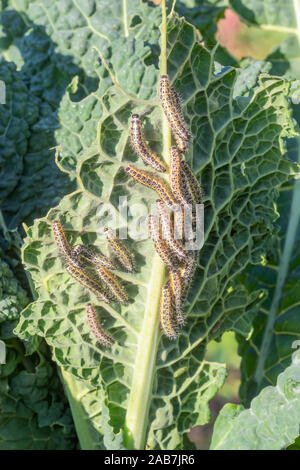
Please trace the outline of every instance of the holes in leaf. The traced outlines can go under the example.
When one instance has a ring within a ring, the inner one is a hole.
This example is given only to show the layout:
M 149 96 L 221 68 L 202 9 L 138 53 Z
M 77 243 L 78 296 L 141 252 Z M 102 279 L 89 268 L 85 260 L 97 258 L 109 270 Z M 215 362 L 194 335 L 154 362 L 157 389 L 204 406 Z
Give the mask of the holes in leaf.
M 142 23 L 142 20 L 140 16 L 138 15 L 136 15 L 132 17 L 129 27 L 132 28 L 136 27 L 137 25 Z

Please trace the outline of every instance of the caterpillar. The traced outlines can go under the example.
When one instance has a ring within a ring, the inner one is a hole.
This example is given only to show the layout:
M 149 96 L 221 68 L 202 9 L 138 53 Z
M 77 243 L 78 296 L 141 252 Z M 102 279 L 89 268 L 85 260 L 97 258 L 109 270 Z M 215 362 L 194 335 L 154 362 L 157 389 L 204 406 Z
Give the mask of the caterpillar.
M 121 286 L 117 278 L 109 271 L 103 266 L 97 265 L 95 269 L 100 278 L 106 285 L 115 298 L 121 303 L 126 303 L 130 300 L 129 299 L 126 293 Z
M 66 238 L 65 233 L 61 224 L 59 220 L 57 219 L 52 222 L 52 228 L 56 245 L 57 245 L 59 251 L 63 258 L 73 265 L 75 267 L 83 270 L 84 266 L 76 256 L 73 256 L 71 247 L 69 243 Z
M 161 200 L 157 200 L 156 205 L 162 228 L 162 232 L 163 238 L 166 244 L 171 251 L 180 259 L 185 259 L 187 255 L 186 251 L 181 243 L 175 239 L 174 234 L 174 230 L 171 224 L 170 216 L 166 207 Z
M 189 143 L 189 142 L 183 139 L 179 136 L 176 133 L 175 135 L 175 139 L 178 150 L 182 153 L 183 153 L 188 149 Z
M 133 114 L 131 124 L 131 132 L 130 136 L 131 138 L 131 144 L 136 154 L 141 157 L 146 164 L 152 167 L 156 170 L 160 172 L 164 172 L 168 169 L 166 166 L 150 148 L 146 143 L 144 139 L 140 121 L 138 114 Z
M 77 258 L 82 258 L 87 261 L 95 265 L 100 265 L 105 267 L 109 269 L 116 269 L 116 267 L 112 261 L 107 257 L 103 255 L 98 254 L 88 247 L 84 245 L 78 245 L 73 248 L 71 252 L 71 256 Z
M 170 285 L 169 280 L 162 288 L 160 302 L 160 321 L 162 329 L 164 334 L 171 339 L 176 339 L 178 334 L 176 324 L 174 317 L 174 311 L 172 303 L 172 297 Z
M 197 265 L 197 259 L 198 255 L 196 250 L 192 251 L 190 251 L 185 262 L 179 269 L 181 278 L 183 283 L 182 294 L 182 302 L 184 302 L 187 296 L 189 288 L 195 272 Z
M 176 146 L 172 146 L 169 151 L 170 157 L 170 169 L 171 189 L 175 195 L 180 204 L 184 205 L 188 203 L 188 202 L 185 196 L 185 192 L 182 190 L 181 173 L 182 173 L 181 168 L 181 158 L 179 150 Z
M 71 256 L 71 247 L 69 243 L 66 238 L 65 233 L 61 224 L 59 220 L 57 219 L 52 221 L 52 228 L 56 245 L 57 245 L 59 251 L 64 258 L 69 259 Z
M 182 311 L 182 303 L 183 285 L 183 281 L 181 277 L 180 272 L 177 270 L 170 270 L 169 276 L 170 280 L 170 284 L 172 295 L 172 300 L 174 304 L 174 308 L 178 325 L 183 325 L 185 321 Z
M 102 345 L 109 347 L 111 347 L 114 342 L 114 341 L 104 330 L 101 325 L 94 308 L 91 303 L 87 303 L 85 307 L 86 311 L 87 321 L 91 331 L 93 334 Z
M 181 120 L 184 121 L 184 118 L 182 108 L 181 99 L 179 94 L 173 87 L 171 88 L 170 88 L 173 99 L 173 101 L 176 107 L 178 113 Z
M 113 230 L 107 227 L 104 229 L 104 233 L 107 239 L 108 243 L 114 254 L 118 257 L 118 261 L 124 266 L 127 271 L 132 272 L 135 270 L 135 266 L 133 256 L 132 254 L 124 244 L 115 234 Z
M 174 98 L 174 94 L 170 86 L 169 79 L 167 75 L 162 75 L 160 78 L 160 98 L 163 110 L 168 121 L 174 134 L 181 138 L 184 141 L 188 143 L 190 139 L 190 135 L 182 118 L 182 112 L 177 110 L 178 103 L 176 103 L 176 95 Z
M 125 169 L 126 172 L 138 182 L 156 191 L 167 206 L 167 207 L 171 208 L 179 204 L 176 198 L 168 186 L 158 177 L 152 173 L 148 172 L 149 171 L 140 170 L 129 164 Z
M 181 99 L 177 91 L 173 88 L 171 88 L 171 91 L 173 96 L 173 100 L 179 116 L 182 122 L 184 123 L 184 118 L 181 103 Z M 187 149 L 189 145 L 189 139 L 185 140 L 180 137 L 176 134 L 175 133 L 175 138 L 177 146 L 180 152 L 185 152 Z
M 184 197 L 188 204 L 191 204 L 196 205 L 196 201 L 194 197 L 192 189 L 190 183 L 184 170 L 183 171 L 183 166 L 184 162 L 182 160 L 181 162 L 181 188 L 184 195 Z
M 67 272 L 84 287 L 91 291 L 99 300 L 108 303 L 110 303 L 112 299 L 109 293 L 103 288 L 101 284 L 97 282 L 97 280 L 91 277 L 82 269 L 73 265 L 71 262 L 67 262 L 66 267 Z
M 181 164 L 182 170 L 184 173 L 185 177 L 188 182 L 192 192 L 192 197 L 196 204 L 201 204 L 203 199 L 202 189 L 196 177 L 188 163 L 182 160 Z
M 154 244 L 156 251 L 167 267 L 171 269 L 175 266 L 177 266 L 177 260 L 175 260 L 173 254 L 172 254 L 162 238 L 157 220 L 155 216 L 150 214 L 148 217 L 148 225 L 151 238 Z

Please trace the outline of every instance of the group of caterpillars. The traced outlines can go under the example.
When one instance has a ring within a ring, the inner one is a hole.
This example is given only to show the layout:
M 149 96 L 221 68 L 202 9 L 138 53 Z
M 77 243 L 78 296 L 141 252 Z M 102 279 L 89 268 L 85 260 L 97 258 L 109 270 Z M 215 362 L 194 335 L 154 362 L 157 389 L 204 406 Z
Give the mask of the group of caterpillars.
M 132 147 L 137 155 L 141 157 L 144 162 L 159 172 L 165 173 L 169 171 L 169 185 L 156 174 L 128 165 L 125 170 L 136 181 L 156 191 L 159 196 L 156 205 L 158 217 L 152 214 L 148 215 L 148 225 L 150 234 L 157 252 L 164 262 L 168 270 L 168 279 L 162 288 L 160 302 L 160 320 L 163 333 L 172 340 L 178 336 L 178 328 L 183 325 L 185 321 L 182 308 L 197 265 L 197 250 L 186 250 L 184 242 L 193 240 L 193 233 L 186 235 L 182 242 L 176 239 L 174 235 L 174 219 L 169 210 L 179 207 L 182 221 L 186 221 L 183 211 L 188 207 L 192 207 L 191 214 L 191 227 L 195 227 L 196 217 L 196 204 L 202 204 L 202 189 L 189 165 L 181 158 L 181 154 L 187 150 L 190 140 L 190 135 L 185 123 L 179 95 L 170 85 L 168 75 L 161 75 L 160 80 L 160 102 L 176 142 L 176 146 L 172 146 L 169 150 L 169 169 L 150 148 L 144 138 L 140 120 L 137 114 L 132 115 L 130 135 Z
M 156 201 L 156 205 L 158 217 L 152 214 L 148 215 L 148 225 L 150 234 L 157 252 L 164 262 L 168 270 L 168 278 L 161 291 L 160 304 L 160 320 L 163 333 L 172 340 L 178 336 L 178 327 L 182 326 L 185 321 L 182 308 L 197 265 L 197 250 L 187 250 L 184 245 L 184 241 L 191 241 L 193 236 L 186 235 L 182 242 L 175 238 L 174 229 L 174 216 L 168 211 L 179 207 L 182 214 L 185 207 L 192 207 L 192 227 L 195 222 L 195 209 L 197 205 L 202 203 L 202 191 L 197 179 L 189 165 L 181 158 L 181 154 L 187 150 L 191 138 L 185 124 L 179 95 L 171 86 L 167 75 L 162 75 L 160 79 L 160 99 L 162 107 L 176 141 L 176 146 L 172 146 L 169 150 L 170 162 L 168 168 L 150 148 L 144 138 L 140 120 L 137 114 L 132 115 L 130 139 L 132 146 L 136 154 L 142 158 L 145 163 L 159 172 L 165 173 L 169 172 L 169 185 L 156 174 L 127 165 L 126 171 L 134 180 L 156 191 L 160 198 Z M 112 260 L 95 252 L 90 248 L 84 245 L 78 245 L 72 248 L 67 240 L 63 229 L 59 220 L 53 220 L 52 225 L 55 240 L 58 248 L 66 263 L 65 267 L 68 273 L 82 285 L 96 295 L 99 300 L 109 303 L 113 300 L 117 300 L 122 303 L 128 303 L 128 296 L 111 270 L 116 269 Z M 132 254 L 111 229 L 105 227 L 104 232 L 110 247 L 126 270 L 130 272 L 134 271 L 134 262 Z M 91 330 L 100 343 L 106 346 L 111 346 L 114 341 L 102 328 L 93 306 L 89 302 L 86 306 L 87 320 Z M 86 262 L 94 267 L 98 277 L 91 275 L 90 270 L 86 266 Z M 98 278 L 106 285 L 104 288 Z
M 101 254 L 99 254 L 89 247 L 85 245 L 78 245 L 72 248 L 67 240 L 62 226 L 59 220 L 55 219 L 52 223 L 52 228 L 56 244 L 60 253 L 63 257 L 65 261 L 65 268 L 70 275 L 83 286 L 89 290 L 102 302 L 109 303 L 115 300 L 121 303 L 128 303 L 129 299 L 127 294 L 124 290 L 116 276 L 112 274 L 111 270 L 117 269 L 113 260 Z M 105 227 L 104 232 L 110 248 L 118 260 L 127 271 L 133 272 L 135 268 L 132 254 L 124 244 L 109 227 Z M 99 342 L 105 346 L 110 347 L 114 341 L 103 329 L 92 305 L 89 302 L 86 306 L 87 321 L 92 332 Z M 96 272 L 96 276 L 92 273 L 91 266 Z

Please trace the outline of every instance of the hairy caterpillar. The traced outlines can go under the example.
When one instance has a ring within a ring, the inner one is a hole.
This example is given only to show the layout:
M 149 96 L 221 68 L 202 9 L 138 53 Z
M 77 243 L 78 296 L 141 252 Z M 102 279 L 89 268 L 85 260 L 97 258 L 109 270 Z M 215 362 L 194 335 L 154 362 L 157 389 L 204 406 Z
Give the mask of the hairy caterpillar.
M 119 262 L 124 266 L 127 271 L 132 272 L 134 271 L 135 267 L 133 256 L 132 254 L 124 244 L 115 234 L 113 230 L 107 227 L 104 229 L 104 233 L 107 239 L 109 245 L 113 252 L 117 257 Z
M 182 160 L 181 164 L 182 170 L 184 173 L 186 179 L 189 184 L 190 188 L 191 188 L 193 200 L 194 200 L 196 204 L 201 204 L 202 202 L 203 197 L 202 193 L 202 189 L 196 177 L 188 163 Z
M 116 269 L 116 267 L 112 261 L 110 259 L 103 255 L 98 254 L 88 247 L 84 245 L 77 245 L 72 249 L 71 254 L 73 258 L 82 258 L 87 261 L 95 265 L 100 265 L 105 267 L 109 269 Z
M 54 236 L 55 242 L 57 246 L 60 253 L 64 258 L 67 261 L 75 267 L 83 270 L 84 266 L 76 256 L 73 256 L 71 247 L 69 243 L 66 238 L 65 233 L 61 224 L 59 220 L 57 219 L 52 222 L 52 228 Z
M 125 170 L 126 172 L 138 182 L 156 191 L 167 206 L 167 207 L 171 208 L 179 204 L 169 187 L 158 177 L 152 173 L 142 170 L 140 170 L 131 165 L 128 165 Z
M 91 291 L 98 299 L 106 303 L 110 303 L 112 299 L 108 292 L 102 287 L 102 285 L 97 282 L 97 280 L 87 274 L 84 270 L 74 266 L 71 262 L 67 262 L 66 267 L 67 272 L 84 287 Z
M 173 255 L 167 246 L 162 238 L 157 220 L 155 216 L 150 214 L 148 217 L 148 225 L 151 238 L 154 244 L 156 251 L 167 267 L 170 269 L 177 265 L 177 260 L 175 260 Z
M 187 255 L 187 251 L 186 251 L 181 243 L 175 239 L 174 234 L 174 230 L 171 221 L 170 216 L 166 207 L 161 200 L 157 200 L 156 205 L 161 224 L 162 230 L 163 239 L 168 247 L 177 257 L 181 259 L 185 259 Z
M 177 332 L 176 322 L 174 319 L 174 311 L 172 303 L 172 295 L 171 291 L 170 282 L 168 281 L 162 288 L 160 302 L 160 321 L 162 329 L 164 334 L 171 339 L 176 339 L 178 333 Z
M 182 294 L 182 302 L 184 302 L 187 296 L 189 288 L 195 272 L 197 265 L 197 259 L 198 255 L 196 250 L 192 251 L 190 251 L 185 262 L 180 268 L 180 275 L 182 279 L 183 283 Z
M 131 124 L 131 143 L 134 150 L 137 155 L 141 157 L 146 164 L 152 167 L 156 170 L 160 172 L 164 172 L 168 169 L 166 166 L 150 148 L 145 142 L 140 122 L 139 115 L 133 113 Z
M 190 139 L 190 135 L 182 118 L 182 111 L 177 109 L 178 103 L 176 97 L 170 86 L 169 79 L 167 75 L 162 75 L 160 78 L 160 98 L 163 110 L 174 134 L 184 141 L 188 143 Z
M 178 113 L 181 120 L 184 124 L 184 118 L 181 103 L 181 99 L 179 95 L 175 89 L 171 87 L 171 91 L 173 96 L 173 100 Z M 177 146 L 180 152 L 185 152 L 187 149 L 189 145 L 189 139 L 185 140 L 180 137 L 176 134 L 175 133 L 175 138 Z
M 55 242 L 62 256 L 67 259 L 71 257 L 71 247 L 69 243 L 66 238 L 63 228 L 59 220 L 57 219 L 52 221 L 52 228 L 54 236 Z
M 195 200 L 193 192 L 187 176 L 184 170 L 183 169 L 184 162 L 182 160 L 181 165 L 181 188 L 184 195 L 184 197 L 188 204 L 196 205 L 196 200 Z
M 96 265 L 96 271 L 100 278 L 106 285 L 115 298 L 121 303 L 126 303 L 130 300 L 129 299 L 126 293 L 119 283 L 118 279 L 103 266 L 98 265 L 97 267 Z
M 91 303 L 87 303 L 85 307 L 86 311 L 87 320 L 91 331 L 93 334 L 102 345 L 109 347 L 111 347 L 114 342 L 114 341 L 104 330 L 101 325 L 94 308 Z
M 176 197 L 180 204 L 184 205 L 188 203 L 185 193 L 182 189 L 181 174 L 182 174 L 181 165 L 182 164 L 181 159 L 180 152 L 176 146 L 172 146 L 169 151 L 170 157 L 170 170 L 171 188 Z
M 185 321 L 182 311 L 182 305 L 183 285 L 183 281 L 181 277 L 180 272 L 177 270 L 171 270 L 169 274 L 171 291 L 172 291 L 172 296 L 174 304 L 174 311 L 175 309 L 177 323 L 180 325 L 183 325 Z

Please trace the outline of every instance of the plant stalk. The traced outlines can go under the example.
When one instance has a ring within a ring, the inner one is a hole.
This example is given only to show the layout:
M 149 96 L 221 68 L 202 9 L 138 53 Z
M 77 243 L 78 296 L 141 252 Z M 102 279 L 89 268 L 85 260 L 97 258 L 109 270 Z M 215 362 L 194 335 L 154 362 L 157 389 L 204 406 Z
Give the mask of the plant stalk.
M 149 283 L 142 329 L 139 339 L 133 378 L 126 416 L 126 426 L 124 434 L 124 444 L 127 449 L 144 449 L 146 444 L 146 435 L 153 384 L 156 371 L 155 366 L 158 346 L 160 337 L 159 322 L 159 311 L 161 288 L 165 280 L 165 269 L 164 264 L 157 254 L 154 255 L 153 266 Z M 166 1 L 162 0 L 161 48 L 160 63 L 160 74 L 167 74 L 167 26 Z M 166 118 L 162 112 L 163 126 L 163 154 L 164 160 L 168 163 L 169 158 L 170 134 L 170 130 Z
M 83 382 L 78 379 L 76 379 L 73 375 L 66 371 L 61 367 L 59 370 L 61 374 L 62 378 L 61 382 L 62 382 L 66 393 L 71 410 L 72 415 L 77 435 L 80 445 L 81 450 L 95 450 L 99 449 L 96 442 L 94 437 L 92 428 L 89 422 L 87 414 L 84 409 L 81 403 L 80 399 L 83 394 Z

